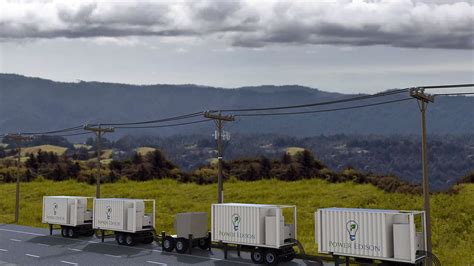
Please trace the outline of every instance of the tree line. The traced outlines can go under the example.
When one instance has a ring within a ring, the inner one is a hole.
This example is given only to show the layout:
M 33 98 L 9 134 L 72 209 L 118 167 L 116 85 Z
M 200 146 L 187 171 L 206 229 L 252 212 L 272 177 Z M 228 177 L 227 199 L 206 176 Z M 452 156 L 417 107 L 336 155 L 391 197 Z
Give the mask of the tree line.
M 225 180 L 253 181 L 273 178 L 284 181 L 294 181 L 315 178 L 322 179 L 332 183 L 345 182 L 352 182 L 360 184 L 371 184 L 388 192 L 411 193 L 421 194 L 421 186 L 401 180 L 394 176 L 385 176 L 362 173 L 352 168 L 348 168 L 340 172 L 332 171 L 318 159 L 308 150 L 304 150 L 293 155 L 285 152 L 277 159 L 271 159 L 264 156 L 225 161 L 223 165 Z M 145 155 L 135 153 L 132 158 L 123 160 L 113 160 L 101 169 L 101 182 L 106 183 L 126 179 L 140 181 L 168 178 L 177 180 L 181 182 L 194 182 L 198 184 L 209 184 L 217 182 L 217 164 L 210 162 L 190 172 L 183 171 L 172 162 L 166 158 L 162 151 L 156 150 Z M 58 181 L 72 179 L 91 184 L 95 183 L 98 175 L 95 160 L 84 162 L 70 159 L 67 155 L 59 156 L 52 152 L 45 152 L 40 150 L 37 154 L 29 154 L 20 168 L 17 164 L 5 165 L 0 170 L 0 180 L 4 182 L 15 182 L 17 174 L 21 176 L 22 181 L 31 181 L 37 178 Z

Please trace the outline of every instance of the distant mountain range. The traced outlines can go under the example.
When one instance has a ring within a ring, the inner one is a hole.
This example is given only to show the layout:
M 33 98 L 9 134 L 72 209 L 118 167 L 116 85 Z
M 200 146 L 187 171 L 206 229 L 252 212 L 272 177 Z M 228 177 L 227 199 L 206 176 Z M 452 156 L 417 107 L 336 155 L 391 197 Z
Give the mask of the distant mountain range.
M 205 110 L 253 107 L 268 107 L 311 103 L 353 97 L 353 95 L 326 92 L 316 89 L 294 85 L 282 86 L 263 86 L 228 89 L 191 85 L 135 85 L 94 82 L 65 83 L 13 74 L 0 74 L 0 133 L 38 131 L 44 131 L 65 128 L 86 123 L 102 123 L 129 122 L 158 119 Z M 287 116 L 241 117 L 227 126 L 228 131 L 242 133 L 273 133 L 299 137 L 320 135 L 347 134 L 376 134 L 380 135 L 401 134 L 420 134 L 420 114 L 415 100 L 390 104 L 342 111 Z M 428 107 L 427 122 L 428 133 L 461 135 L 474 133 L 474 97 L 458 96 L 454 97 L 439 97 Z M 138 135 L 158 135 L 167 136 L 177 134 L 210 134 L 215 130 L 212 122 L 178 127 L 151 129 L 120 130 L 113 134 L 113 139 L 127 134 Z M 397 95 L 342 105 L 323 106 L 318 109 L 336 108 L 402 98 L 409 95 Z M 317 108 L 306 108 L 302 111 L 315 110 Z

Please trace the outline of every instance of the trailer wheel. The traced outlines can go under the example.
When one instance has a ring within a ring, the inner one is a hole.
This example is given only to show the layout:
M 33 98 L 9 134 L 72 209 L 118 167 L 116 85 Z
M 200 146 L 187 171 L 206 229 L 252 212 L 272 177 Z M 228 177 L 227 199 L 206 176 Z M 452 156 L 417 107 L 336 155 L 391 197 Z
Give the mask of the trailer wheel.
M 84 235 L 89 237 L 94 235 L 95 234 L 95 230 L 91 229 L 87 231 L 86 230 L 86 234 L 85 232 Z
M 142 241 L 143 244 L 151 244 L 154 240 L 154 239 L 153 235 L 148 235 L 150 236 L 145 236 Z
M 296 254 L 293 248 L 292 248 L 288 251 L 290 252 L 286 254 L 282 259 L 282 261 L 287 262 L 292 261 L 296 256 Z
M 253 263 L 258 264 L 262 264 L 264 261 L 263 251 L 261 249 L 257 248 L 257 249 L 252 250 L 251 255 L 251 259 Z
M 296 254 L 288 254 L 290 255 L 285 255 L 282 259 L 282 261 L 287 262 L 289 262 L 293 260 L 296 256 Z
M 199 248 L 203 250 L 207 250 L 209 248 L 210 244 L 210 242 L 208 238 L 201 238 L 200 240 L 199 238 L 198 244 Z
M 67 228 L 68 227 L 62 226 L 61 227 L 61 233 L 62 237 L 68 237 Z
M 176 247 L 175 247 L 177 252 L 182 254 L 186 252 L 188 248 L 189 244 L 188 245 L 189 241 L 187 239 L 183 238 L 177 238 L 176 241 Z
M 273 249 L 268 249 L 265 253 L 265 263 L 269 265 L 277 265 L 279 262 L 279 256 L 277 251 Z
M 136 243 L 136 242 L 135 238 L 133 234 L 127 234 L 125 237 L 125 239 L 126 245 L 130 246 L 134 246 Z
M 77 231 L 75 228 L 69 227 L 67 230 L 67 236 L 70 238 L 76 238 L 78 236 Z
M 125 234 L 121 233 L 118 233 L 116 236 L 116 240 L 119 245 L 124 245 L 126 244 L 125 239 Z
M 163 240 L 163 250 L 167 252 L 172 252 L 175 247 L 175 242 L 174 238 L 170 236 L 166 236 Z

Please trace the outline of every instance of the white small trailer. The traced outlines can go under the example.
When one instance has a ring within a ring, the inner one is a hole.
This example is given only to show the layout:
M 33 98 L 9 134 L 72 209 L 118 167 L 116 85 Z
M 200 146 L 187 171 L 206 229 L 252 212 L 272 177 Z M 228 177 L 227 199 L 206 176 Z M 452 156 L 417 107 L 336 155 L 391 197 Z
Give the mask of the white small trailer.
M 94 199 L 93 229 L 101 230 L 102 240 L 103 243 L 105 235 L 103 231 L 112 231 L 118 244 L 132 246 L 139 242 L 146 244 L 152 243 L 154 240 L 155 222 L 155 200 L 135 199 L 107 198 Z M 145 213 L 145 203 L 150 202 L 152 205 L 152 213 Z
M 62 196 L 43 196 L 42 219 L 42 223 L 49 224 L 50 234 L 52 236 L 53 227 L 58 224 L 61 228 L 61 235 L 64 237 L 75 238 L 81 235 L 91 236 L 95 233 L 92 227 L 92 210 L 87 209 L 88 201 L 92 197 Z
M 163 250 L 169 252 L 175 250 L 179 253 L 191 253 L 193 247 L 198 247 L 204 250 L 210 249 L 211 240 L 208 228 L 208 214 L 205 212 L 191 212 L 187 213 L 178 213 L 175 218 L 174 227 L 176 235 L 166 235 L 166 232 L 161 232 L 162 246 Z
M 225 256 L 227 259 L 227 245 L 236 245 L 239 251 L 241 247 L 250 248 L 252 261 L 257 264 L 265 263 L 273 265 L 286 261 L 290 261 L 296 256 L 293 246 L 297 245 L 296 236 L 296 206 L 290 205 L 245 204 L 237 203 L 227 203 L 223 204 L 213 204 L 212 207 L 211 231 L 212 241 L 223 243 Z M 291 217 L 286 217 L 286 220 L 292 220 L 292 224 L 286 224 L 284 213 L 285 208 L 292 213 Z
M 425 257 L 423 251 L 426 244 L 425 219 L 425 213 L 422 211 L 408 211 L 369 209 L 346 208 L 327 208 L 317 210 L 315 214 L 315 230 L 316 242 L 318 245 L 318 253 L 333 255 L 338 263 L 339 256 L 345 256 L 347 261 L 350 257 L 366 262 L 375 260 L 390 263 L 420 264 Z

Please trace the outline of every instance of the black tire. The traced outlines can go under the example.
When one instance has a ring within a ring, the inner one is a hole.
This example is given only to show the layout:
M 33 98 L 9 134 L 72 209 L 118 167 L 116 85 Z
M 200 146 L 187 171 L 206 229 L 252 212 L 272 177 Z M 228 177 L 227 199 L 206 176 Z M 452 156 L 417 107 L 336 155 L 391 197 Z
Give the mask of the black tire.
M 210 241 L 209 238 L 202 238 L 198 240 L 198 245 L 200 249 L 205 250 L 209 249 L 210 245 Z
M 280 260 L 279 255 L 277 251 L 278 250 L 271 249 L 267 249 L 264 256 L 265 263 L 269 265 L 276 265 L 278 264 Z
M 136 240 L 134 235 L 132 234 L 126 234 L 125 237 L 125 242 L 127 246 L 134 246 L 136 244 Z
M 76 228 L 70 227 L 67 230 L 67 236 L 70 238 L 77 238 L 78 234 Z
M 168 252 L 172 252 L 175 247 L 175 240 L 174 238 L 170 236 L 166 236 L 163 240 L 163 243 L 162 247 L 164 251 Z
M 153 235 L 149 236 L 145 236 L 142 241 L 143 244 L 151 244 L 154 240 L 154 239 Z
M 264 257 L 263 250 L 258 248 L 253 250 L 252 249 L 251 255 L 251 259 L 254 264 L 262 264 L 264 261 Z
M 186 253 L 189 247 L 189 240 L 188 240 L 184 238 L 177 238 L 175 244 L 176 242 L 175 247 L 176 251 L 181 254 Z
M 116 236 L 116 240 L 119 245 L 124 245 L 126 244 L 125 239 L 125 234 L 121 233 L 117 233 Z
M 283 262 L 289 262 L 293 260 L 296 256 L 296 254 L 288 254 L 290 255 L 285 255 L 282 259 Z
M 67 227 L 63 226 L 61 226 L 61 233 L 62 237 L 68 237 L 67 232 Z
M 282 258 L 282 261 L 287 262 L 292 261 L 296 256 L 296 254 L 294 250 L 293 249 L 292 247 L 290 251 L 290 252 Z
M 91 229 L 89 230 L 88 230 L 82 235 L 89 237 L 93 236 L 95 234 L 95 230 Z

